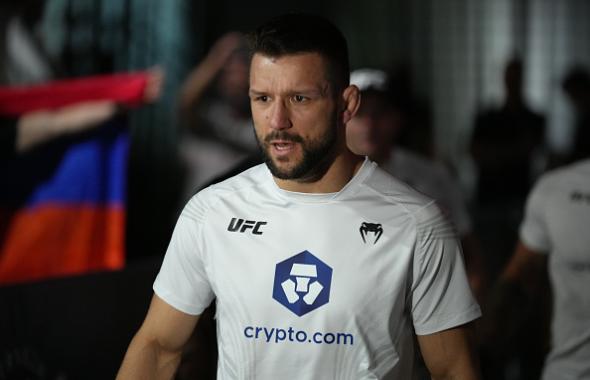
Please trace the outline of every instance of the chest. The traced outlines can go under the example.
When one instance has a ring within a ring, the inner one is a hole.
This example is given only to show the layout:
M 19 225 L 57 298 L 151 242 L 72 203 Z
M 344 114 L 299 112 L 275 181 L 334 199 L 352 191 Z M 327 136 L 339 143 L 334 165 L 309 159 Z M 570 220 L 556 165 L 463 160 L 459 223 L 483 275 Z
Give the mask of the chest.
M 247 204 L 239 209 L 222 204 L 204 230 L 205 265 L 220 307 L 240 305 L 243 313 L 258 320 L 269 318 L 297 318 L 313 315 L 324 320 L 354 318 L 355 313 L 365 312 L 369 309 L 392 310 L 405 303 L 413 257 L 414 235 L 412 227 L 404 217 L 368 210 L 358 211 L 356 207 L 315 205 L 293 205 L 288 207 L 275 205 L 256 206 Z

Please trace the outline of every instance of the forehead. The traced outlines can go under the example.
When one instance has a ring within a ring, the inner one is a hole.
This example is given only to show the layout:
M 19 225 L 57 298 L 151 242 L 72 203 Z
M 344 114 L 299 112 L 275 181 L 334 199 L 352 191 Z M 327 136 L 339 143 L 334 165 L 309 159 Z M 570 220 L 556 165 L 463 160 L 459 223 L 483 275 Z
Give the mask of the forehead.
M 319 53 L 304 53 L 292 54 L 274 57 L 257 53 L 253 55 L 250 68 L 250 85 L 253 90 L 265 90 L 257 87 L 294 87 L 317 86 L 323 87 L 328 84 L 328 80 L 326 60 Z

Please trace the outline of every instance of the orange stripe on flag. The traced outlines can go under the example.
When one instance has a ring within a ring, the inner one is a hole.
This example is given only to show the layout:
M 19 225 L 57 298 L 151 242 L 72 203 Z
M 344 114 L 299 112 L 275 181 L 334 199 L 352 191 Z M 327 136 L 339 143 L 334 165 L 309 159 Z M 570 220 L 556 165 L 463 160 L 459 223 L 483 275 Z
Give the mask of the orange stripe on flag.
M 43 279 L 53 277 L 86 273 L 90 271 L 113 270 L 121 269 L 124 265 L 124 249 L 125 211 L 123 207 L 97 207 L 86 205 L 79 206 L 55 205 L 44 205 L 22 210 L 15 214 L 8 228 L 5 241 L 0 252 L 0 284 L 4 284 Z

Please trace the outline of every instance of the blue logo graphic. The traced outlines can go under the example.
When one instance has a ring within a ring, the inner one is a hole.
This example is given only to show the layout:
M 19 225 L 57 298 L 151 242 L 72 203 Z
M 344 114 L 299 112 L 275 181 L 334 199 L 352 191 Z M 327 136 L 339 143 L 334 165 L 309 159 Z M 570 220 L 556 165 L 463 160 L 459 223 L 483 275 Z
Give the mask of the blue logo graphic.
M 273 298 L 297 315 L 302 316 L 329 302 L 330 289 L 332 276 L 332 268 L 327 265 L 308 251 L 304 251 L 294 256 L 281 262 L 276 265 L 273 291 Z

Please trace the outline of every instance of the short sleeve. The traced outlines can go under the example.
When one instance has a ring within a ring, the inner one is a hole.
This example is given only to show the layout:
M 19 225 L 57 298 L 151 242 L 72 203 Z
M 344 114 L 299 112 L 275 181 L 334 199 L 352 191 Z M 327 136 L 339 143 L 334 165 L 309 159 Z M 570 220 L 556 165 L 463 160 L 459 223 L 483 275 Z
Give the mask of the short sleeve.
M 180 216 L 176 225 L 159 273 L 153 286 L 155 293 L 168 304 L 181 311 L 193 315 L 199 315 L 212 302 L 214 295 L 206 271 L 204 257 L 201 247 L 200 238 L 202 222 L 201 217 L 202 211 L 194 197 L 187 205 Z
M 540 182 L 535 185 L 528 198 L 526 203 L 525 216 L 521 224 L 519 233 L 521 242 L 531 249 L 537 252 L 548 252 L 552 249 L 547 229 L 545 217 L 544 213 L 546 196 L 543 184 Z
M 433 202 L 416 213 L 417 229 L 411 292 L 411 311 L 416 334 L 421 335 L 431 334 L 467 323 L 481 316 L 481 311 L 472 294 L 467 278 L 460 246 L 453 228 Z

